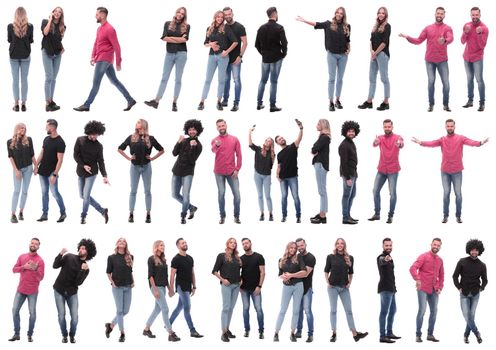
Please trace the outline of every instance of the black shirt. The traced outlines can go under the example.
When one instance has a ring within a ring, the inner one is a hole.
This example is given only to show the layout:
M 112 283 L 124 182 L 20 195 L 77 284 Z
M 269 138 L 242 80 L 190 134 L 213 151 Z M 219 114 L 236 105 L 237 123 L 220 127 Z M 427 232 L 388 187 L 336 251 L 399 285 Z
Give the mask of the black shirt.
M 219 51 L 214 51 L 211 47 L 208 55 L 221 54 L 223 50 L 227 50 L 235 41 L 239 44 L 238 40 L 235 35 L 231 29 L 228 25 L 224 25 L 224 29 L 223 33 L 219 32 L 219 27 L 215 27 L 210 35 L 208 35 L 208 26 L 207 33 L 205 39 L 204 44 L 211 42 L 216 42 L 219 46 Z
M 192 282 L 194 262 L 193 258 L 189 255 L 183 256 L 178 254 L 171 260 L 171 268 L 176 269 L 175 281 L 176 287 L 180 286 L 182 291 L 187 292 L 185 291 L 191 292 L 192 288 Z
M 7 141 L 8 157 L 13 159 L 16 166 L 18 170 L 26 167 L 32 165 L 32 159 L 34 156 L 34 152 L 33 143 L 31 137 L 27 137 L 28 141 L 28 145 L 23 145 L 22 142 L 18 141 L 16 147 L 12 148 L 10 147 L 12 143 L 12 139 Z
M 348 276 L 349 274 L 353 274 L 353 267 L 354 261 L 353 256 L 349 255 L 349 258 L 351 262 L 351 266 L 347 265 L 344 258 L 344 255 L 338 253 L 336 254 L 330 254 L 327 256 L 326 265 L 324 271 L 329 274 L 328 280 L 330 285 L 340 287 L 344 287 L 349 283 Z
M 162 151 L 163 148 L 157 141 L 153 136 L 149 136 L 150 142 L 150 147 L 148 148 L 145 143 L 142 137 L 138 138 L 137 142 L 131 142 L 132 135 L 130 135 L 119 147 L 120 150 L 125 150 L 127 146 L 129 146 L 131 155 L 135 155 L 135 159 L 131 161 L 133 165 L 138 165 L 142 166 L 150 163 L 150 160 L 146 158 L 147 155 L 150 156 L 153 148 L 154 148 L 158 151 Z
M 296 273 L 300 271 L 306 271 L 306 268 L 305 263 L 301 255 L 297 255 L 297 262 L 293 263 L 291 258 L 287 259 L 283 264 L 281 269 L 281 267 L 279 267 L 279 272 L 278 274 L 279 276 L 286 272 L 292 273 Z M 286 285 L 295 285 L 295 284 L 303 281 L 303 279 L 301 278 L 292 278 L 287 282 L 282 282 Z
M 49 136 L 46 137 L 43 142 L 43 155 L 41 160 L 39 164 L 38 174 L 42 176 L 50 176 L 55 169 L 58 161 L 57 154 L 60 153 L 64 153 L 66 145 L 64 141 L 60 135 L 56 136 L 58 137 L 53 138 Z
M 288 41 L 287 41 L 284 28 L 274 20 L 270 19 L 267 23 L 264 24 L 258 29 L 255 43 L 255 47 L 262 56 L 263 63 L 274 63 L 284 58 L 287 54 L 287 47 Z
M 7 30 L 9 46 L 9 54 L 11 59 L 25 59 L 30 56 L 31 48 L 31 43 L 33 43 L 33 24 L 28 24 L 27 32 L 25 36 L 21 38 L 16 35 L 14 31 L 13 24 L 9 24 Z
M 348 23 L 348 36 L 344 31 L 344 27 L 342 23 L 338 23 L 335 31 L 331 29 L 331 21 L 326 21 L 324 22 L 317 22 L 313 29 L 323 29 L 325 34 L 325 49 L 330 52 L 336 54 L 343 54 L 347 51 L 350 41 L 351 27 Z
M 132 266 L 128 266 L 125 260 L 125 254 L 121 254 L 117 253 L 108 256 L 106 273 L 111 275 L 112 279 L 117 287 L 126 287 L 131 286 L 134 282 L 132 273 L 133 271 Z M 131 259 L 134 260 L 134 258 L 131 254 Z
M 254 252 L 250 255 L 245 254 L 240 257 L 242 262 L 242 273 L 241 271 L 242 284 L 240 288 L 247 291 L 252 292 L 256 289 L 260 282 L 260 266 L 265 266 L 265 260 L 263 256 L 259 253 Z
M 73 295 L 77 293 L 79 287 L 85 280 L 89 273 L 89 269 L 85 270 L 81 269 L 81 265 L 86 262 L 80 259 L 78 255 L 68 253 L 62 256 L 59 253 L 56 257 L 53 264 L 53 268 L 56 269 L 61 268 L 58 276 L 53 286 L 56 291 L 61 294 Z
M 63 37 L 60 31 L 60 23 L 54 24 L 56 23 L 52 22 L 54 30 L 51 28 L 48 34 L 44 36 L 44 29 L 48 23 L 47 19 L 42 20 L 41 29 L 43 35 L 42 44 L 42 49 L 44 49 L 49 56 L 59 55 L 63 49 L 62 41 Z M 64 24 L 64 30 L 66 27 Z
M 226 24 L 226 26 L 230 27 L 232 31 L 237 39 L 238 44 L 229 54 L 229 63 L 233 63 L 237 58 L 240 54 L 241 48 L 241 37 L 245 37 L 246 35 L 246 31 L 244 26 L 238 22 L 234 22 L 231 26 Z
M 462 294 L 466 296 L 470 293 L 475 295 L 484 290 L 488 282 L 486 265 L 478 259 L 474 259 L 469 256 L 459 260 L 453 274 L 453 281 L 457 289 L 462 289 Z M 461 280 L 459 280 L 459 276 L 461 276 Z
M 175 30 L 170 30 L 169 28 L 171 21 L 167 21 L 164 25 L 163 33 L 161 39 L 163 39 L 166 37 L 182 37 L 184 36 L 187 41 L 189 38 L 190 26 L 189 23 L 186 27 L 186 32 L 181 32 L 181 23 L 176 22 L 176 26 Z M 187 51 L 187 47 L 186 43 L 171 43 L 167 42 L 166 49 L 168 53 L 176 53 L 182 51 Z
M 356 147 L 352 139 L 346 137 L 342 142 L 338 148 L 340 159 L 340 176 L 344 177 L 347 180 L 351 179 L 351 177 L 357 177 L 357 163 L 358 163 Z
M 271 153 L 270 151 L 267 151 L 265 157 L 261 154 L 262 149 L 261 147 L 253 144 L 249 146 L 254 152 L 255 150 L 255 159 L 254 166 L 257 173 L 261 175 L 271 175 L 271 170 L 273 166 L 273 162 L 272 158 Z
M 380 277 L 378 285 L 378 293 L 386 291 L 395 293 L 396 291 L 394 268 L 394 260 L 385 261 L 384 258 L 390 254 L 384 252 L 377 257 L 377 265 Z
M 281 150 L 277 155 L 278 164 L 280 165 L 279 178 L 282 179 L 290 178 L 298 176 L 297 158 L 298 154 L 298 148 L 294 142 Z
M 220 276 L 224 279 L 227 279 L 231 284 L 240 282 L 241 278 L 240 274 L 241 266 L 233 255 L 230 263 L 226 259 L 225 253 L 220 253 L 218 255 L 212 271 L 213 275 L 216 272 L 220 272 Z
M 79 177 L 88 177 L 93 176 L 98 174 L 99 167 L 103 177 L 107 176 L 103 154 L 103 146 L 98 140 L 94 141 L 89 140 L 88 136 L 82 136 L 77 138 L 74 148 L 74 158 L 77 163 L 77 167 L 76 172 Z M 91 174 L 84 169 L 84 165 L 88 165 L 91 166 Z
M 306 267 L 308 267 L 312 268 L 312 270 L 308 275 L 308 276 L 303 279 L 304 287 L 304 294 L 306 294 L 311 287 L 312 289 L 312 284 L 314 268 L 316 264 L 316 259 L 314 255 L 308 252 L 307 253 L 306 255 L 301 255 L 305 264 Z
M 324 134 L 320 134 L 319 138 L 314 144 L 311 150 L 312 154 L 318 153 L 312 158 L 312 165 L 316 163 L 321 163 L 325 170 L 329 171 L 329 146 L 331 139 L 329 135 Z
M 390 57 L 389 48 L 389 40 L 391 32 L 391 27 L 389 23 L 385 25 L 384 32 L 382 32 L 376 31 L 371 33 L 371 39 L 370 39 L 372 47 L 372 50 L 377 50 L 381 43 L 385 43 L 385 46 L 381 52 L 383 52 L 389 57 Z
M 176 143 L 172 152 L 173 156 L 177 156 L 178 157 L 172 169 L 173 174 L 176 176 L 183 176 L 194 175 L 194 171 L 196 162 L 202 151 L 202 146 L 200 142 L 196 137 L 194 138 L 189 137 L 184 139 L 181 143 Z M 195 146 L 191 146 L 190 143 L 191 140 L 195 140 L 198 144 Z
M 168 267 L 165 261 L 163 261 L 158 266 L 155 261 L 154 256 L 150 256 L 147 263 L 148 265 L 148 279 L 149 285 L 151 288 L 150 278 L 152 277 L 154 278 L 155 286 L 160 287 L 168 287 Z

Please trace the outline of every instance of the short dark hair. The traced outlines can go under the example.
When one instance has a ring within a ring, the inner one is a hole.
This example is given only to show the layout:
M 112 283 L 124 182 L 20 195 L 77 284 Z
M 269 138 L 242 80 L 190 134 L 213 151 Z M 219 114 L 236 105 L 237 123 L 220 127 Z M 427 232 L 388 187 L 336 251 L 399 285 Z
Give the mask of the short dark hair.
M 452 123 L 456 124 L 454 120 L 450 118 L 446 120 L 445 123 L 446 124 L 448 123 Z
M 383 122 L 383 124 L 390 123 L 392 125 L 393 125 L 393 121 L 390 119 L 385 119 Z
M 222 11 L 230 11 L 228 10 L 232 11 L 232 8 L 228 6 L 224 7 Z
M 471 8 L 471 11 L 479 11 L 480 13 L 480 8 L 476 6 L 475 6 Z
M 242 242 L 246 240 L 248 240 L 251 244 L 251 240 L 250 239 L 245 237 L 246 238 L 242 238 L 241 241 Z
M 107 16 L 108 14 L 108 9 L 104 7 L 99 7 L 98 6 L 97 11 L 103 13 Z
M 181 240 L 185 240 L 181 237 L 177 239 L 176 242 L 176 247 L 178 245 Z
M 382 243 L 384 244 L 386 242 L 391 241 L 392 243 L 392 239 L 388 237 L 387 237 L 383 239 Z
M 274 139 L 274 140 L 277 144 L 277 138 L 281 136 L 280 135 L 276 135 Z
M 303 241 L 303 243 L 306 243 L 304 239 L 300 237 L 296 239 L 295 242 L 296 243 L 301 242 L 299 241 Z
M 55 126 L 56 129 L 58 126 L 58 122 L 54 119 L 47 119 L 46 123 L 50 125 Z
M 197 137 L 198 135 L 199 137 L 203 130 L 203 127 L 201 121 L 196 119 L 190 119 L 186 121 L 183 128 L 185 134 L 187 135 L 190 128 L 194 128 L 197 132 Z
M 441 10 L 445 12 L 445 8 L 441 6 L 440 6 L 436 8 L 436 11 Z
M 92 120 L 94 121 L 89 121 L 85 126 L 84 131 L 85 135 L 103 135 L 106 129 L 104 124 L 98 121 Z
M 97 253 L 97 251 L 95 243 L 90 239 L 82 239 L 78 244 L 77 248 L 79 252 L 80 247 L 83 246 L 86 248 L 87 254 L 86 260 L 88 261 L 95 257 Z
M 221 123 L 219 122 L 224 122 L 225 124 L 225 120 L 221 118 L 222 119 L 218 119 L 216 122 L 216 124 Z
M 481 241 L 477 239 L 472 239 L 468 241 L 466 245 L 466 253 L 469 254 L 472 249 L 476 249 L 478 252 L 481 256 L 484 251 L 485 250 L 482 241 Z
M 266 12 L 268 17 L 271 17 L 273 14 L 274 13 L 276 12 L 277 14 L 277 8 L 275 7 L 269 7 Z
M 40 244 L 40 240 L 36 237 L 34 237 L 30 240 L 34 240 L 38 241 L 39 245 Z
M 436 237 L 432 240 L 432 242 L 437 241 L 441 243 L 442 243 L 442 240 L 440 238 Z

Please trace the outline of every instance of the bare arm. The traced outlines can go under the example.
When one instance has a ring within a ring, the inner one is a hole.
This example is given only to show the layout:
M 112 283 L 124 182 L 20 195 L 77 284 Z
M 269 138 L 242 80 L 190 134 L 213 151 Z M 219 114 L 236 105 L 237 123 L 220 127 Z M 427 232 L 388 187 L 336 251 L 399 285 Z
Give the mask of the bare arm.
M 305 23 L 314 27 L 315 27 L 316 23 L 316 22 L 309 21 L 304 19 L 303 17 L 299 16 L 297 16 L 296 19 L 297 21 L 301 21 L 299 22 Z

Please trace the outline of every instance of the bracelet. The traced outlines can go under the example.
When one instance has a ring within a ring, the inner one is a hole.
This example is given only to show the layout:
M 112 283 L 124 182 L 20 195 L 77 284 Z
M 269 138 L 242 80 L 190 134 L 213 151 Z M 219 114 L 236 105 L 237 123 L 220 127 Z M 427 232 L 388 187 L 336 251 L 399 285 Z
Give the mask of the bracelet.
M 256 286 L 261 289 L 263 287 L 260 285 Z
M 54 177 L 57 177 L 58 175 L 54 173 L 52 173 L 53 178 Z

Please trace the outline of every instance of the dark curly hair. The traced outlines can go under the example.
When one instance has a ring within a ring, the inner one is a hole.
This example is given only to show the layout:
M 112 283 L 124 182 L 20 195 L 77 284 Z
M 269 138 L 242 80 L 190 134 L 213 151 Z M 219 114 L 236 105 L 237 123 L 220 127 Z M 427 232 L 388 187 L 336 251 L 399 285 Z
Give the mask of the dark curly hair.
M 200 135 L 203 131 L 203 127 L 201 121 L 196 119 L 190 119 L 186 121 L 183 128 L 185 135 L 188 135 L 188 131 L 191 127 L 192 128 L 196 129 L 197 133 L 197 136 L 201 136 Z
M 484 251 L 485 250 L 482 241 L 481 241 L 477 239 L 472 239 L 468 241 L 466 245 L 466 253 L 469 254 L 471 250 L 476 249 L 478 252 L 481 256 Z
M 342 125 L 341 132 L 342 136 L 346 137 L 348 130 L 353 129 L 354 129 L 355 133 L 355 137 L 356 136 L 358 135 L 360 131 L 360 127 L 358 123 L 354 121 L 345 121 Z
M 85 126 L 84 131 L 85 135 L 103 135 L 106 129 L 104 124 L 98 121 L 89 121 Z
M 95 243 L 90 239 L 81 239 L 80 243 L 79 241 L 77 248 L 79 252 L 80 247 L 83 246 L 86 248 L 87 254 L 86 261 L 88 261 L 95 257 L 97 253 L 97 251 Z

